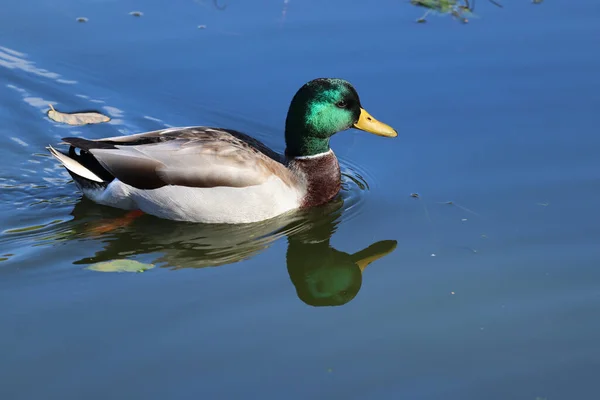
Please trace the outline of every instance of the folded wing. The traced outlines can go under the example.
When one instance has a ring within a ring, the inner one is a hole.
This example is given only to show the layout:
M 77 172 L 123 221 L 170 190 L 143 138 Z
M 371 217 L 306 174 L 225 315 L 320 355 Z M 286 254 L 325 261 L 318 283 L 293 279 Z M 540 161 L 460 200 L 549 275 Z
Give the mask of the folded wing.
M 198 127 L 199 128 L 170 129 L 129 136 L 110 138 L 93 141 L 79 138 L 65 138 L 64 141 L 91 154 L 110 173 L 123 182 L 140 189 L 153 189 L 168 185 L 174 185 L 204 188 L 221 186 L 236 187 L 245 187 L 262 184 L 274 175 L 278 177 L 288 184 L 292 184 L 295 178 L 283 163 L 283 159 L 260 142 L 246 135 L 235 131 Z

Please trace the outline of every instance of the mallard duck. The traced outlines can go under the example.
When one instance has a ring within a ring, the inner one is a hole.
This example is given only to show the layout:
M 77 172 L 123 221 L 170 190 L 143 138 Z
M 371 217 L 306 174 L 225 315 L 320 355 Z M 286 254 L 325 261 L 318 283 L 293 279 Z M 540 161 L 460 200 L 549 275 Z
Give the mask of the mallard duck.
M 341 186 L 341 175 L 338 160 L 329 145 L 331 135 L 352 127 L 385 137 L 397 137 L 397 132 L 391 127 L 378 121 L 362 108 L 357 92 L 351 84 L 343 79 L 319 78 L 306 83 L 297 92 L 290 103 L 285 126 L 285 154 L 278 154 L 256 139 L 235 130 L 209 127 L 192 127 L 172 128 L 131 135 L 90 140 L 77 137 L 67 137 L 62 140 L 70 146 L 67 152 L 61 152 L 49 145 L 49 152 L 61 162 L 85 196 L 99 204 L 129 210 L 138 210 L 165 219 L 207 223 L 249 223 L 268 219 L 293 210 L 318 206 L 328 202 L 338 194 Z

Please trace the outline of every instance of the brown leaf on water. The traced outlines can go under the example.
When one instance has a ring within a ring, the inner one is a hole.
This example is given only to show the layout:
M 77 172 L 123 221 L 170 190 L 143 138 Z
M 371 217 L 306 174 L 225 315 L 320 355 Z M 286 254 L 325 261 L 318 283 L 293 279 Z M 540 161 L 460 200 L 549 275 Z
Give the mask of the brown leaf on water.
M 56 122 L 72 125 L 76 125 L 79 126 L 89 124 L 95 124 L 107 122 L 111 121 L 110 117 L 94 111 L 75 113 L 63 113 L 58 111 L 50 104 L 50 109 L 47 113 L 48 117 Z

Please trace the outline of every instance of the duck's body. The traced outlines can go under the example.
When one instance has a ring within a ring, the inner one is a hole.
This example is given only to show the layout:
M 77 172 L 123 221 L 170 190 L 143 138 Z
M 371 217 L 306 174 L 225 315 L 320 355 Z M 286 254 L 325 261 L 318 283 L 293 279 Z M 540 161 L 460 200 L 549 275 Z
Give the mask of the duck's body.
M 173 128 L 133 135 L 91 140 L 73 137 L 62 139 L 71 146 L 66 154 L 49 147 L 50 151 L 64 165 L 86 197 L 100 204 L 129 210 L 138 209 L 161 218 L 208 223 L 248 223 L 268 219 L 292 210 L 317 206 L 330 201 L 340 190 L 340 168 L 337 158 L 329 146 L 329 137 L 341 127 L 334 117 L 353 116 L 348 118 L 355 127 L 387 136 L 396 136 L 395 130 L 378 122 L 362 109 L 353 88 L 344 86 L 345 81 L 335 80 L 336 95 L 322 99 L 317 96 L 325 88 L 332 90 L 331 80 L 316 80 L 310 82 L 299 91 L 292 102 L 286 125 L 286 155 L 278 154 L 254 138 L 233 130 L 205 127 Z M 331 98 L 341 96 L 357 100 L 352 106 L 360 110 L 354 121 L 355 110 L 337 105 L 337 110 L 323 110 Z M 303 112 L 305 123 L 297 117 Z M 323 117 L 329 117 L 324 126 Z M 295 101 L 297 110 L 293 112 Z
M 62 154 L 51 148 L 52 154 L 63 162 L 85 196 L 100 204 L 129 210 L 138 209 L 161 218 L 210 223 L 243 223 L 264 220 L 295 209 L 311 207 L 326 203 L 338 193 L 340 186 L 340 168 L 333 151 L 306 157 L 287 157 L 274 152 L 262 143 L 244 134 L 235 131 L 206 127 L 187 127 L 161 130 L 141 134 L 94 140 L 75 138 L 63 138 L 71 146 L 68 154 Z

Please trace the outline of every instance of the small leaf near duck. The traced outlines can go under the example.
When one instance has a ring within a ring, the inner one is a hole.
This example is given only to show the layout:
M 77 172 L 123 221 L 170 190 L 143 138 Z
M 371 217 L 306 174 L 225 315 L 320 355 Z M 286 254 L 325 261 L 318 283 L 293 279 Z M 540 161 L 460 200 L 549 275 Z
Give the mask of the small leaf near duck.
M 94 111 L 87 112 L 71 113 L 65 113 L 55 110 L 53 106 L 50 104 L 50 109 L 47 113 L 48 117 L 54 121 L 57 122 L 66 124 L 79 126 L 89 124 L 95 124 L 107 122 L 111 121 L 110 117 Z

